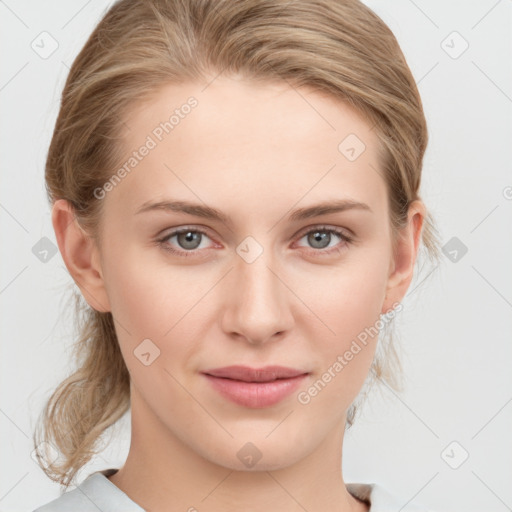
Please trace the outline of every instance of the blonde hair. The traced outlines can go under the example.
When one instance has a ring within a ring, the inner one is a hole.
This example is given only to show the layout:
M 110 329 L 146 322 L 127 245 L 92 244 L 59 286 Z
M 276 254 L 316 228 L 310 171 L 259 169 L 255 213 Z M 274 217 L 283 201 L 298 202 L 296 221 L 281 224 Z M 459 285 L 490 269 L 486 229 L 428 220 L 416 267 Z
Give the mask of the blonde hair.
M 220 73 L 237 74 L 259 82 L 282 80 L 294 87 L 306 86 L 324 92 L 354 107 L 376 130 L 383 155 L 381 170 L 386 182 L 390 203 L 390 222 L 394 235 L 406 221 L 410 203 L 419 198 L 422 163 L 428 140 L 427 127 L 417 86 L 396 39 L 386 24 L 359 0 L 169 0 L 120 0 L 111 7 L 92 33 L 71 67 L 62 95 L 62 100 L 47 159 L 45 175 L 48 198 L 52 205 L 58 198 L 69 201 L 81 226 L 100 245 L 99 229 L 103 202 L 95 198 L 94 191 L 109 179 L 122 157 L 120 145 L 122 120 L 135 104 L 149 98 L 165 83 L 198 81 Z M 117 340 L 112 314 L 93 310 L 74 287 L 79 336 L 76 345 L 77 370 L 60 384 L 48 400 L 37 424 L 44 431 L 34 433 L 34 445 L 42 468 L 49 477 L 68 488 L 81 467 L 91 460 L 101 434 L 118 421 L 130 407 L 130 379 Z M 396 349 L 390 338 L 374 360 L 369 376 L 397 388 L 401 369 Z M 428 211 L 421 235 L 423 245 L 432 261 L 439 258 L 439 241 L 432 215 Z M 347 426 L 353 425 L 357 406 L 354 401 L 347 414 Z M 59 460 L 53 462 L 45 451 L 48 444 L 58 450 Z

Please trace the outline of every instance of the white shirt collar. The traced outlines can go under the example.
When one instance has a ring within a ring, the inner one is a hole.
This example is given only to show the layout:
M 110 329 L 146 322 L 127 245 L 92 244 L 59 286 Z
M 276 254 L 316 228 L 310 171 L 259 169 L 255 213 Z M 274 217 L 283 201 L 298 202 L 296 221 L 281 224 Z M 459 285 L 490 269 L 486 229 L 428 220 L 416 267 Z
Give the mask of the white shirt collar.
M 107 478 L 119 470 L 115 468 L 110 468 L 92 473 L 80 484 L 74 489 L 63 494 L 58 498 L 35 510 L 32 512 L 68 512 L 72 510 L 76 512 L 96 512 L 100 510 L 104 512 L 117 512 L 121 510 L 125 512 L 146 512 L 143 508 L 133 501 L 124 492 Z M 409 503 L 406 499 L 402 500 L 391 494 L 382 486 L 376 483 L 346 483 L 347 490 L 355 497 L 370 504 L 370 512 L 397 512 L 401 510 L 407 505 L 407 512 L 429 512 L 426 508 Z

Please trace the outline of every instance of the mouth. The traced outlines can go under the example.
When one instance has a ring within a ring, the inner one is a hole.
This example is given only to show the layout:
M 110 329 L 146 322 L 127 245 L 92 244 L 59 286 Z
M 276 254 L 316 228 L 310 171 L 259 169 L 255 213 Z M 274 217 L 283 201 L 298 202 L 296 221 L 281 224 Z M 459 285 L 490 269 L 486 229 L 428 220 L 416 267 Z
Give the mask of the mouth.
M 282 366 L 269 366 L 259 369 L 255 369 L 244 366 L 231 366 L 204 371 L 202 373 L 212 386 L 220 395 L 241 406 L 252 408 L 262 408 L 277 404 L 290 395 L 304 380 L 311 372 Z
M 306 371 L 277 365 L 264 367 L 260 369 L 237 365 L 208 370 L 202 373 L 215 377 L 224 378 L 246 382 L 271 382 L 280 379 L 287 379 L 310 373 Z

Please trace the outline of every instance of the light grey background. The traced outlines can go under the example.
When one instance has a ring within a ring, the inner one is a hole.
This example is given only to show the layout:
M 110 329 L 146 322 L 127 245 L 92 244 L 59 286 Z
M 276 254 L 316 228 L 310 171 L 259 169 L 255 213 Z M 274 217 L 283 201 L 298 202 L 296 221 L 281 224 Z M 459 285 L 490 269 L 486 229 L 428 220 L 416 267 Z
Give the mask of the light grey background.
M 385 388 L 373 395 L 355 426 L 346 434 L 343 469 L 346 481 L 378 482 L 403 499 L 403 512 L 416 502 L 438 511 L 503 511 L 512 509 L 512 371 L 512 174 L 511 170 L 512 102 L 512 1 L 374 0 L 364 2 L 376 11 L 395 33 L 420 88 L 429 127 L 430 141 L 425 160 L 421 195 L 439 223 L 443 243 L 465 244 L 468 252 L 443 256 L 442 264 L 428 277 L 425 271 L 414 280 L 396 324 L 405 353 L 406 389 L 400 396 Z M 69 66 L 110 2 L 104 0 L 74 1 L 0 1 L 2 65 L 0 71 L 2 185 L 0 189 L 0 216 L 2 239 L 0 290 L 1 312 L 0 511 L 28 511 L 59 496 L 59 486 L 49 480 L 31 458 L 34 422 L 50 392 L 69 373 L 73 325 L 64 298 L 71 281 L 59 253 L 42 262 L 33 249 L 43 236 L 56 243 L 44 190 L 44 163 L 58 109 L 60 95 Z M 81 471 L 82 477 L 97 469 L 122 466 L 129 447 L 129 415 L 125 415 L 110 446 Z M 43 53 L 52 50 L 53 38 L 59 46 L 50 56 Z

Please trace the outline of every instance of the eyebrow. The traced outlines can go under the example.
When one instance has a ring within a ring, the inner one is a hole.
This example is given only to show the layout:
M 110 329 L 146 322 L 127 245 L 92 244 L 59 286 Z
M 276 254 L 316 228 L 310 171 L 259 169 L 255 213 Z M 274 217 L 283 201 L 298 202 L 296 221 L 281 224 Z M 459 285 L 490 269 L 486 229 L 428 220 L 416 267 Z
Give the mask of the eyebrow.
M 183 213 L 212 220 L 216 220 L 229 225 L 231 222 L 231 218 L 219 210 L 215 208 L 202 204 L 185 201 L 176 201 L 165 200 L 156 202 L 145 202 L 135 213 L 136 215 L 142 213 L 152 211 L 169 211 Z M 349 199 L 338 199 L 320 203 L 309 207 L 300 208 L 293 211 L 288 218 L 289 221 L 298 221 L 312 218 L 323 215 L 341 212 L 349 210 L 360 210 L 372 212 L 371 208 L 367 204 L 357 201 Z

